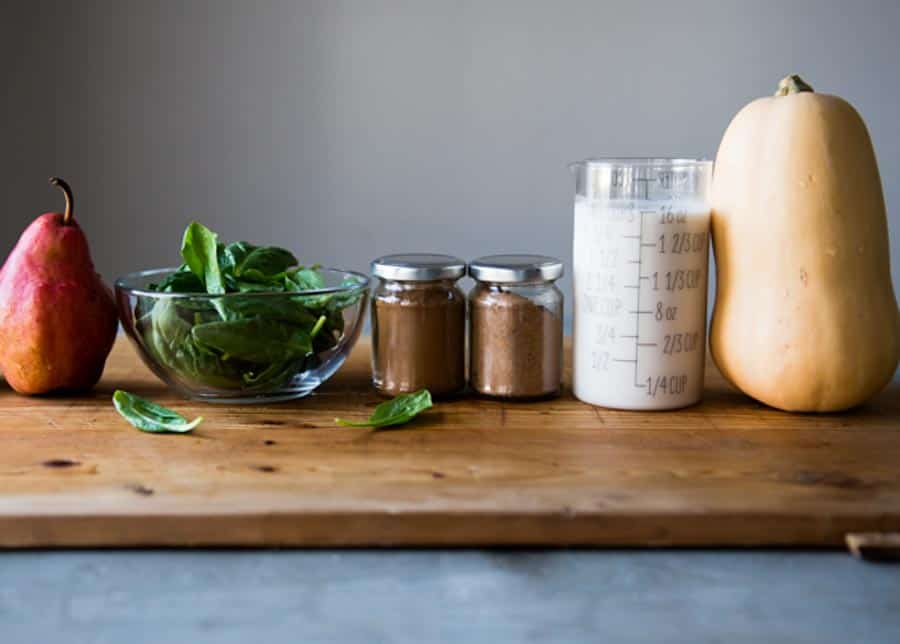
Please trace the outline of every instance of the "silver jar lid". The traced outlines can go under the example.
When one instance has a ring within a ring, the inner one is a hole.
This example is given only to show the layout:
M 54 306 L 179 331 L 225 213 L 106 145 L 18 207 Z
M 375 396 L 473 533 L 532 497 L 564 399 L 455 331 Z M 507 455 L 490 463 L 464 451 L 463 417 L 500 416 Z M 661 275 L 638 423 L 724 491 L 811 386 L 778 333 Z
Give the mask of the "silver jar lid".
M 451 255 L 420 253 L 396 254 L 384 256 L 371 261 L 371 268 L 373 275 L 384 279 L 400 281 L 429 281 L 453 279 L 458 279 L 464 276 L 466 271 L 466 263 L 461 259 Z
M 495 255 L 480 257 L 469 263 L 469 274 L 477 281 L 509 284 L 542 281 L 553 281 L 562 277 L 564 271 L 562 262 L 555 258 L 541 255 L 521 254 L 510 254 L 506 255 Z

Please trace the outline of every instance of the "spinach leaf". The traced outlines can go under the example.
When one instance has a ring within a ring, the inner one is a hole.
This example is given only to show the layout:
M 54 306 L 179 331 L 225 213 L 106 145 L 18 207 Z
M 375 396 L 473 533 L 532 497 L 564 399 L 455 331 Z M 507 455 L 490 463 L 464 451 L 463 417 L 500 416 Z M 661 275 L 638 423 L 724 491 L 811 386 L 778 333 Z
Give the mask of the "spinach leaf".
M 263 281 L 283 274 L 288 268 L 297 264 L 297 260 L 292 253 L 284 249 L 276 247 L 257 247 L 244 256 L 241 261 L 234 266 L 234 273 L 236 277 L 257 281 Z
M 308 268 L 300 267 L 287 273 L 285 279 L 286 283 L 290 290 L 298 291 L 320 289 L 324 288 L 325 284 L 323 277 L 318 271 L 316 266 Z
M 217 235 L 198 222 L 191 222 L 185 231 L 183 238 L 181 252 L 185 264 L 190 268 L 191 272 L 204 282 L 207 292 L 213 294 L 224 294 L 226 291 L 219 264 Z
M 430 393 L 426 388 L 414 393 L 401 395 L 391 400 L 383 402 L 376 407 L 373 413 L 367 421 L 359 422 L 348 421 L 336 418 L 335 422 L 340 426 L 381 428 L 400 425 L 409 422 L 421 412 L 433 406 Z
M 194 326 L 191 332 L 193 340 L 200 345 L 220 352 L 225 360 L 233 358 L 259 364 L 299 358 L 312 351 L 312 340 L 308 332 L 298 327 L 258 317 L 228 321 L 213 322 Z
M 289 323 L 311 329 L 318 319 L 308 308 L 286 298 L 260 297 L 249 297 L 245 298 L 230 298 L 226 305 L 229 315 L 239 318 L 257 317 Z
M 271 285 L 279 285 L 283 283 L 285 273 L 278 273 L 269 275 L 257 269 L 250 268 L 242 272 L 240 278 L 244 282 L 250 282 Z
M 333 294 L 328 302 L 329 309 L 333 311 L 338 311 L 353 305 L 357 303 L 365 291 L 365 289 L 358 288 L 351 291 L 346 291 Z M 359 280 L 354 278 L 345 278 L 341 283 L 341 288 L 358 287 L 361 285 Z
M 181 378 L 188 379 L 207 386 L 229 389 L 240 387 L 241 373 L 237 365 L 225 362 L 215 353 L 196 344 L 191 336 L 192 320 L 198 312 L 182 308 L 177 300 L 157 300 L 152 310 L 147 324 L 145 317 L 141 321 L 141 334 L 148 351 L 163 365 Z
M 223 246 L 219 254 L 219 261 L 220 269 L 223 275 L 233 274 L 236 266 L 243 262 L 246 256 L 257 247 L 245 241 L 238 241 Z
M 262 282 L 257 282 L 242 280 L 235 280 L 234 285 L 234 290 L 244 293 L 263 292 L 285 292 L 285 288 L 283 282 L 274 281 Z
M 243 381 L 248 387 L 255 388 L 262 386 L 279 385 L 285 382 L 297 373 L 302 370 L 302 360 L 288 360 L 279 362 L 273 362 L 260 371 L 248 370 L 242 374 Z
M 194 293 L 205 293 L 205 285 L 190 269 L 183 265 L 179 270 L 167 276 L 163 281 L 158 284 L 151 284 L 150 289 L 163 292 Z
M 121 390 L 115 390 L 113 397 L 113 404 L 119 414 L 135 427 L 143 431 L 153 433 L 186 433 L 191 431 L 202 422 L 203 418 L 199 417 L 189 422 L 181 415 L 167 408 L 128 392 Z

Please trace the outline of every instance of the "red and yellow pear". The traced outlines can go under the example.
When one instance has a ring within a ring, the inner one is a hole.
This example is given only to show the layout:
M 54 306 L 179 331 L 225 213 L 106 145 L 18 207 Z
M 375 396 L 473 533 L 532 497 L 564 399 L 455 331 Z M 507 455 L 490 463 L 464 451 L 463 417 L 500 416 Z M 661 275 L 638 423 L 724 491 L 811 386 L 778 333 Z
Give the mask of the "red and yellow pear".
M 91 389 L 99 379 L 116 334 L 118 321 L 112 293 L 95 270 L 86 237 L 73 216 L 73 199 L 71 189 L 62 179 L 54 178 L 49 181 L 63 191 L 66 201 L 65 213 L 51 212 L 41 215 L 26 228 L 0 271 L 0 367 L 9 385 L 21 394 L 40 394 L 52 392 L 77 392 Z

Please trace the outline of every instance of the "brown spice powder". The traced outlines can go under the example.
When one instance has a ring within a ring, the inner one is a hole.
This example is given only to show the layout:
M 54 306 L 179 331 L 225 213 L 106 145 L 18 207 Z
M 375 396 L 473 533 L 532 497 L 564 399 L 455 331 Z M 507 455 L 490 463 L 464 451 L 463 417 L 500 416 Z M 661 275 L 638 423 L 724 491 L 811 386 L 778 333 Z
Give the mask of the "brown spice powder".
M 378 296 L 372 301 L 373 382 L 379 392 L 392 396 L 427 388 L 436 397 L 446 396 L 461 391 L 465 386 L 465 298 L 459 290 L 438 284 L 418 283 L 414 286 Z
M 470 381 L 472 388 L 484 395 L 512 398 L 534 398 L 554 395 L 559 392 L 561 379 L 563 326 L 561 317 L 524 297 L 513 293 L 485 289 L 474 293 L 471 300 Z

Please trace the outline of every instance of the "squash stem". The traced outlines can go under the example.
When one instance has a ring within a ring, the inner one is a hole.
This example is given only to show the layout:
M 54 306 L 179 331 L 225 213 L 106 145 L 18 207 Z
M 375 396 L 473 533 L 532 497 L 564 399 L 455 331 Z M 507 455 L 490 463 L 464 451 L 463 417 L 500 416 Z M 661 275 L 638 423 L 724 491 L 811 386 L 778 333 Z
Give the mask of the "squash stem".
M 793 74 L 784 78 L 779 82 L 775 96 L 785 96 L 803 92 L 814 92 L 813 88 L 804 81 L 796 74 Z

